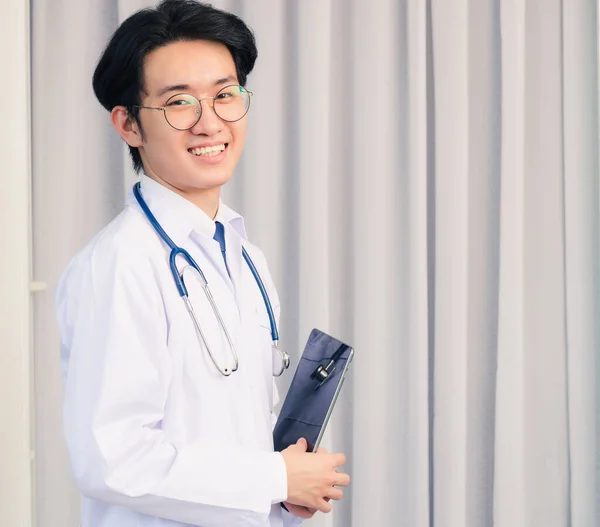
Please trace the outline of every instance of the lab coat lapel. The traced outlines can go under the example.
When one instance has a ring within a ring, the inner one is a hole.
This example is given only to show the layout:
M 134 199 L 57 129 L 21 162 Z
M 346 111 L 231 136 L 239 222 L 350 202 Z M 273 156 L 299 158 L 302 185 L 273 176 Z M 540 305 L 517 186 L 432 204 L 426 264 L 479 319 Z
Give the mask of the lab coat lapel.
M 218 242 L 203 236 L 199 233 L 193 232 L 191 236 L 196 246 L 202 251 L 213 267 L 219 274 L 222 279 L 227 283 L 229 289 L 233 294 L 233 288 L 225 267 Z M 227 247 L 227 262 L 230 263 L 229 249 Z
M 241 309 L 242 291 L 242 266 L 246 264 L 243 260 L 241 238 L 227 229 L 225 229 L 225 236 L 227 247 L 227 259 L 231 276 L 231 281 L 233 285 L 233 289 L 238 309 Z

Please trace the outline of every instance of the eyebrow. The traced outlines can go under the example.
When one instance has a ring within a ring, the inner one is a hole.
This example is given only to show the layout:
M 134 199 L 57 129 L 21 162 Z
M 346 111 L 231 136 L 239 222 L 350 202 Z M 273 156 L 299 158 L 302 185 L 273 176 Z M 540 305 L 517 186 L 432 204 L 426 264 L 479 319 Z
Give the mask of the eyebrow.
M 191 91 L 191 86 L 187 84 L 177 84 L 175 85 L 169 85 L 164 87 L 160 89 L 157 95 L 160 97 L 170 92 L 177 91 Z M 230 82 L 238 82 L 235 76 L 229 74 L 229 76 L 216 80 L 212 85 L 216 87 Z

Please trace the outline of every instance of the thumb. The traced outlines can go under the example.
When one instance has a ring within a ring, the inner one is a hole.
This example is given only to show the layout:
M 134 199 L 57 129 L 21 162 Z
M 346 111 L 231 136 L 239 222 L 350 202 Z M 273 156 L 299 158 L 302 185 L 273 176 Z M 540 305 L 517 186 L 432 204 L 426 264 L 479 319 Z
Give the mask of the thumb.
M 300 437 L 296 443 L 296 445 L 297 445 L 301 448 L 303 452 L 306 452 L 308 446 L 305 438 L 301 437 L 301 439 Z

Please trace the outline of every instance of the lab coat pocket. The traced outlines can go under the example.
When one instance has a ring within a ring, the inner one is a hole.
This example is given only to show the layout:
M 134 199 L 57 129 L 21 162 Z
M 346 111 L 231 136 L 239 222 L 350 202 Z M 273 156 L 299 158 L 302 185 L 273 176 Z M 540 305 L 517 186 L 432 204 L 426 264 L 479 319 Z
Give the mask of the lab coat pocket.
M 263 306 L 262 310 L 257 307 L 252 310 L 251 315 L 248 319 L 247 322 L 253 338 L 255 351 L 254 352 L 255 356 L 258 351 L 262 357 L 271 346 L 271 331 L 268 317 Z
M 267 331 L 269 336 L 271 336 L 271 331 L 270 322 L 268 317 L 266 314 L 262 313 L 262 311 L 257 308 L 256 311 L 256 321 L 257 325 L 265 331 Z
M 263 305 L 255 307 L 254 318 L 254 324 L 257 333 L 260 339 L 261 345 L 266 345 L 267 341 L 270 345 L 272 342 L 272 337 L 270 321 L 267 313 Z

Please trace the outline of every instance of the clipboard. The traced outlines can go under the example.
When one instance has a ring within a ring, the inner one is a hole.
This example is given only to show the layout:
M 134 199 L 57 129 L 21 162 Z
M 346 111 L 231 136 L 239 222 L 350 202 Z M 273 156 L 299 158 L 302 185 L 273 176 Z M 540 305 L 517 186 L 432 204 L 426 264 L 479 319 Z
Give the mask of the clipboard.
M 345 379 L 355 351 L 348 345 L 318 329 L 313 329 L 310 334 L 275 426 L 273 434 L 275 451 L 281 451 L 298 441 L 303 436 L 308 442 L 308 451 L 316 451 L 320 443 Z

